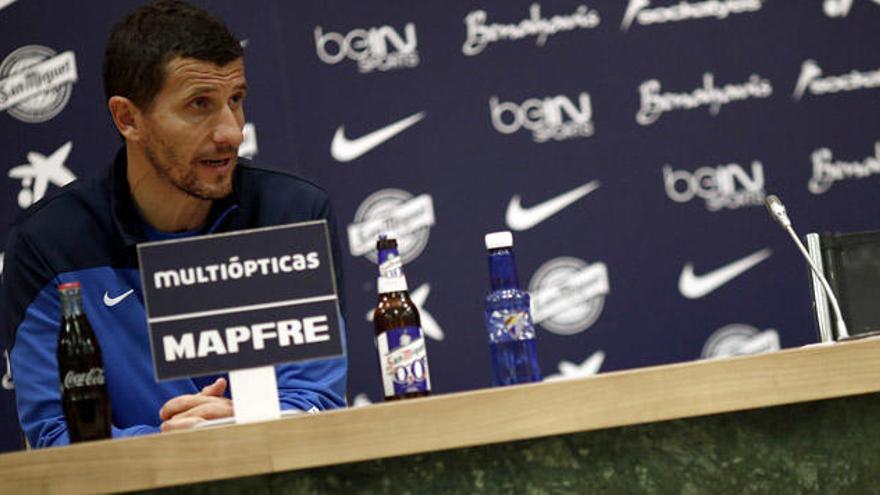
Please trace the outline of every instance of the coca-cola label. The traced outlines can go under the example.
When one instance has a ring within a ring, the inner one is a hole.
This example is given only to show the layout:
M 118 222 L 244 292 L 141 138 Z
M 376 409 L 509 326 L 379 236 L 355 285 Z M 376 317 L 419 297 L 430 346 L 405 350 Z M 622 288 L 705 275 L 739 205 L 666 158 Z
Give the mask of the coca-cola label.
M 386 397 L 403 395 L 408 393 L 429 392 L 431 388 L 425 342 L 421 328 L 412 326 L 388 330 L 377 337 L 377 345 L 379 354 L 384 392 Z
M 105 383 L 104 368 L 94 367 L 89 370 L 90 371 L 77 373 L 71 370 L 66 373 L 62 385 L 63 389 L 68 390 L 84 387 L 95 386 L 103 386 Z

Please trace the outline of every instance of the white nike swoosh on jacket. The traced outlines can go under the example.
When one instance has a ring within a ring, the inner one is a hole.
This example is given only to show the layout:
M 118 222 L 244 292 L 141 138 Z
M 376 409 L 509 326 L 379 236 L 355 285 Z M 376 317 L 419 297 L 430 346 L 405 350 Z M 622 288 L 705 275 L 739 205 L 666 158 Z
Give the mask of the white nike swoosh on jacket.
M 134 289 L 131 289 L 115 297 L 110 297 L 106 290 L 103 296 L 103 300 L 104 304 L 108 307 L 112 307 L 118 304 L 134 292 Z
M 521 207 L 521 198 L 518 194 L 513 196 L 506 211 L 506 223 L 510 229 L 518 231 L 526 230 L 535 226 L 593 191 L 599 187 L 599 181 L 595 180 L 528 208 Z
M 762 249 L 745 257 L 725 265 L 717 269 L 702 275 L 695 275 L 693 271 L 693 263 L 687 262 L 683 268 L 679 280 L 679 291 L 685 298 L 694 299 L 703 297 L 750 269 L 771 255 L 771 249 Z
M 344 126 L 340 126 L 337 130 L 331 142 L 331 156 L 336 160 L 340 162 L 347 162 L 356 159 L 415 124 L 424 118 L 426 112 L 419 112 L 356 139 L 346 139 Z

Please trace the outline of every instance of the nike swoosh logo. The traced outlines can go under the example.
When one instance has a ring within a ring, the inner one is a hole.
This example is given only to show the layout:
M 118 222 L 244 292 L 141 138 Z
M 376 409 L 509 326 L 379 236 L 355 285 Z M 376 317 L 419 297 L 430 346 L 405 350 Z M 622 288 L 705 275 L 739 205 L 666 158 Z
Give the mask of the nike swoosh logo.
M 526 230 L 535 226 L 593 191 L 599 187 L 599 181 L 595 180 L 531 207 L 527 208 L 522 208 L 520 195 L 513 195 L 506 212 L 506 223 L 510 229 L 518 231 Z
M 134 292 L 134 289 L 131 289 L 126 292 L 118 296 L 114 297 L 110 297 L 106 290 L 103 296 L 103 300 L 104 304 L 108 307 L 112 307 L 117 305 Z
M 695 275 L 693 271 L 693 263 L 687 262 L 682 270 L 679 280 L 679 291 L 685 298 L 694 299 L 703 297 L 750 269 L 771 255 L 771 249 L 763 249 L 702 275 Z
M 400 133 L 424 118 L 426 112 L 419 112 L 359 138 L 349 140 L 345 135 L 344 126 L 340 126 L 337 130 L 331 143 L 331 156 L 339 162 L 347 162 L 356 159 Z

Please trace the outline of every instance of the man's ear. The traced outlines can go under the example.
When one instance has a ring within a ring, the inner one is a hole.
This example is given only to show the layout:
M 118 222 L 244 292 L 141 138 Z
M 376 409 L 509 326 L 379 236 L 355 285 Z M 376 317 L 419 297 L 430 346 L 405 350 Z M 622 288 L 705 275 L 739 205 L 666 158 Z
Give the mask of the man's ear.
M 113 121 L 118 131 L 126 141 L 139 142 L 143 137 L 143 131 L 142 114 L 140 110 L 132 101 L 125 97 L 121 96 L 112 96 L 108 101 L 108 107 Z

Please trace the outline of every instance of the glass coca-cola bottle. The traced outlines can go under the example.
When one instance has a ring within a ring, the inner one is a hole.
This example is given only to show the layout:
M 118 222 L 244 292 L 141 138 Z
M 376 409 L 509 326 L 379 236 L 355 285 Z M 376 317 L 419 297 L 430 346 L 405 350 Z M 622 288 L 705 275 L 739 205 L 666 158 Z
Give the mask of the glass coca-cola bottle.
M 71 443 L 106 438 L 110 438 L 112 421 L 110 396 L 105 382 L 104 367 L 100 347 L 96 336 L 83 310 L 80 282 L 71 282 L 58 285 L 62 308 L 61 326 L 58 340 L 57 353 L 61 392 L 62 406 Z

